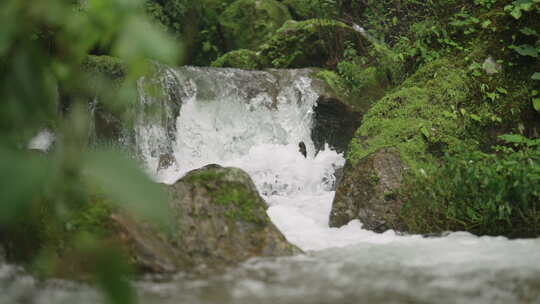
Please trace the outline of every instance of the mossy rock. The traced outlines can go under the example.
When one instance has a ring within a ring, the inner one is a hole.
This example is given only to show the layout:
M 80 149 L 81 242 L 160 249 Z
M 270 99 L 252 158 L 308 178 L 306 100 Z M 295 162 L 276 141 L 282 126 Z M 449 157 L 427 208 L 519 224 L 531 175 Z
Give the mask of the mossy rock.
M 402 203 L 395 195 L 402 184 L 405 167 L 396 148 L 384 148 L 365 157 L 355 164 L 348 162 L 344 169 L 344 175 L 337 189 L 335 198 L 333 202 L 329 221 L 330 227 L 341 227 L 354 219 L 361 220 L 364 229 L 383 232 L 389 229 L 402 230 L 403 225 L 400 219 L 400 212 Z
M 401 207 L 404 203 L 399 195 L 406 168 L 416 170 L 435 164 L 438 156 L 457 147 L 477 147 L 477 143 L 468 131 L 469 123 L 463 115 L 474 105 L 472 101 L 474 82 L 465 70 L 456 63 L 457 61 L 448 58 L 438 60 L 423 66 L 399 87 L 389 92 L 372 106 L 370 110 L 364 115 L 362 124 L 351 143 L 343 179 L 337 189 L 330 220 L 331 226 L 341 226 L 353 219 L 360 219 L 364 224 L 366 229 L 382 232 L 388 229 L 400 230 L 404 227 L 400 214 Z
M 353 163 L 378 150 L 385 147 L 396 147 L 399 151 L 404 162 L 410 167 L 417 168 L 424 162 L 433 161 L 433 154 L 441 153 L 447 148 L 465 145 L 474 146 L 476 142 L 467 136 L 466 126 L 460 110 L 468 107 L 472 103 L 470 99 L 473 93 L 472 86 L 474 82 L 463 68 L 457 66 L 449 59 L 441 59 L 425 65 L 403 83 L 400 87 L 386 95 L 373 106 L 364 117 L 362 125 L 357 131 L 351 145 L 348 157 Z
M 223 68 L 227 67 L 230 68 L 235 68 L 247 70 L 254 70 L 261 69 L 262 67 L 261 59 L 257 53 L 251 50 L 242 49 L 229 52 L 220 57 L 211 64 L 212 67 Z
M 126 72 L 126 66 L 121 59 L 114 57 L 103 55 L 102 56 L 88 55 L 86 59 L 83 64 L 83 69 L 84 69 L 90 72 L 97 73 L 114 80 L 121 79 L 125 78 Z
M 339 50 L 333 50 L 337 39 L 342 39 L 350 42 L 354 44 L 360 44 L 364 43 L 364 39 L 358 35 L 352 28 L 341 22 L 331 20 L 317 19 L 312 19 L 300 22 L 290 21 L 286 23 L 265 43 L 258 48 L 266 66 L 274 68 L 330 67 L 342 55 Z
M 227 49 L 231 50 L 240 49 L 253 49 L 266 40 L 287 21 L 291 19 L 290 14 L 286 6 L 275 0 L 238 0 L 233 3 L 220 15 L 219 20 L 221 26 L 225 37 Z
M 283 235 L 272 223 L 266 213 L 267 205 L 261 197 L 248 174 L 238 168 L 224 168 L 217 165 L 209 165 L 200 169 L 192 171 L 173 185 L 169 186 L 171 212 L 174 219 L 175 229 L 175 236 L 173 240 L 178 248 L 186 254 L 194 265 L 207 265 L 212 268 L 218 268 L 241 262 L 253 257 L 262 256 L 276 256 L 289 255 L 300 252 L 295 246 L 288 243 Z

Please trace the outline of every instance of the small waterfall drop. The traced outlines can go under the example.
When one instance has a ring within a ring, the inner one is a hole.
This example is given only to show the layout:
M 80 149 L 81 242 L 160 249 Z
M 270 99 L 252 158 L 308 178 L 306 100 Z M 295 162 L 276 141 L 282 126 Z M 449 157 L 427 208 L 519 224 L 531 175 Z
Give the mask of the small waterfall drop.
M 328 148 L 316 153 L 311 136 L 313 121 L 313 109 L 321 93 L 321 87 L 314 83 L 310 70 L 296 70 L 244 71 L 232 69 L 219 69 L 185 67 L 177 69 L 162 68 L 159 77 L 152 80 L 166 93 L 159 99 L 143 94 L 148 81 L 144 79 L 139 82 L 142 106 L 161 105 L 157 117 L 149 120 L 143 112 L 136 126 L 137 147 L 149 173 L 161 182 L 172 183 L 189 171 L 211 163 L 242 168 L 250 174 L 262 195 L 270 206 L 268 213 L 274 222 L 291 242 L 306 250 L 326 248 L 340 244 L 335 241 L 341 239 L 334 234 L 320 240 L 320 233 L 328 228 L 328 216 L 334 194 L 332 190 L 335 182 L 334 170 L 345 165 L 343 156 Z M 172 108 L 161 104 L 175 102 L 173 98 L 181 98 L 181 106 L 175 122 L 171 126 Z M 305 158 L 299 151 L 300 142 L 305 143 L 307 154 Z M 357 222 L 352 230 L 360 231 L 360 226 Z

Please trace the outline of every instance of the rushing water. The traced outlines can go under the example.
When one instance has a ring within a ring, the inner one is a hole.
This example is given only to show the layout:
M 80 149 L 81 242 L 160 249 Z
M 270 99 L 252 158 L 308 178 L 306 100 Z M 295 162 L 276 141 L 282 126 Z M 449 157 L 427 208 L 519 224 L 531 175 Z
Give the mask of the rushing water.
M 159 82 L 168 92 L 183 99 L 178 116 L 170 126 L 170 114 L 160 116 L 165 119 L 150 122 L 142 116 L 136 128 L 138 148 L 149 172 L 159 181 L 172 183 L 190 170 L 211 163 L 239 167 L 248 172 L 269 205 L 268 214 L 287 239 L 306 251 L 304 255 L 280 258 L 263 258 L 251 260 L 220 275 L 204 279 L 195 279 L 181 273 L 166 282 L 157 282 L 151 278 L 135 283 L 143 303 L 432 303 L 540 303 L 540 239 L 511 240 L 501 237 L 478 237 L 459 231 L 440 238 L 426 238 L 417 235 L 401 236 L 391 231 L 380 235 L 363 229 L 361 222 L 353 221 L 340 229 L 328 227 L 328 217 L 333 197 L 334 169 L 344 165 L 344 157 L 328 148 L 316 154 L 310 134 L 312 111 L 320 92 L 307 71 L 246 72 L 234 70 L 183 68 L 178 70 L 166 69 Z M 5 265 L 0 268 L 0 303 L 100 303 L 100 294 L 90 287 L 62 281 L 37 282 L 16 267 Z M 298 151 L 298 142 L 306 143 L 308 155 L 305 159 Z M 168 155 L 169 167 L 160 167 L 160 157 Z M 156 103 L 157 99 L 142 95 L 142 103 Z

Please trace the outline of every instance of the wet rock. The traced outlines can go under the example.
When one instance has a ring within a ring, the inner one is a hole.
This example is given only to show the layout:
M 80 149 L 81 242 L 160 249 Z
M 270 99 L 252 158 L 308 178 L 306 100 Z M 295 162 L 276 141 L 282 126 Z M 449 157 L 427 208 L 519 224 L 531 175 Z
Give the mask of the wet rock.
M 333 97 L 328 97 L 323 95 L 317 100 L 317 105 L 314 109 L 314 123 L 312 131 L 312 138 L 317 151 L 324 149 L 326 143 L 336 151 L 341 153 L 347 151 L 348 146 L 356 130 L 359 126 L 361 122 L 361 114 L 352 110 L 349 106 L 338 99 Z
M 171 272 L 204 268 L 212 270 L 218 270 L 254 257 L 265 256 L 280 256 L 296 254 L 301 252 L 298 248 L 290 244 L 281 233 L 271 222 L 266 213 L 267 207 L 247 173 L 237 168 L 224 168 L 217 165 L 211 165 L 192 171 L 173 185 L 167 186 L 170 199 L 169 204 L 173 230 L 166 233 L 147 223 L 136 221 L 125 215 L 115 215 L 114 219 L 118 226 L 124 241 L 129 247 L 134 260 L 141 269 L 156 272 Z
M 404 170 L 404 166 L 396 149 L 392 148 L 383 148 L 361 159 L 354 165 L 348 162 L 345 167 L 342 180 L 337 189 L 330 216 L 330 227 L 339 227 L 345 225 L 350 221 L 356 219 L 360 220 L 363 224 L 364 229 L 372 230 L 378 232 L 383 232 L 389 229 L 402 230 L 402 225 L 399 218 L 400 210 L 402 203 L 397 196 L 397 190 L 401 187 Z
M 173 165 L 175 162 L 175 158 L 173 154 L 167 153 L 168 154 L 164 154 L 160 155 L 158 163 L 158 167 L 157 169 L 158 171 L 166 169 Z
M 170 206 L 175 218 L 178 244 L 196 264 L 218 265 L 227 265 L 244 261 L 250 258 L 260 256 L 278 256 L 289 255 L 300 252 L 297 248 L 289 243 L 281 233 L 272 223 L 266 213 L 266 204 L 258 193 L 256 188 L 248 174 L 238 168 L 225 168 L 215 165 L 210 165 L 189 173 L 183 178 L 169 188 L 171 200 Z

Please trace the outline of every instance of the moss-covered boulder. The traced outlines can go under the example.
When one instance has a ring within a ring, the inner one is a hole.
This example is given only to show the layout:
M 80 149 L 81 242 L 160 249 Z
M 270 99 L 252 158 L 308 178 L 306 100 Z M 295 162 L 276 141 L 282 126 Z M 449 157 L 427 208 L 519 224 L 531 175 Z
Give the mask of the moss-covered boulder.
M 337 189 L 330 216 L 330 227 L 341 227 L 356 218 L 363 223 L 363 228 L 379 232 L 383 232 L 389 229 L 401 230 L 402 226 L 399 216 L 402 203 L 397 196 L 397 192 L 401 186 L 403 177 L 404 167 L 397 150 L 392 148 L 385 148 L 371 154 L 361 160 L 355 164 L 347 163 L 344 169 L 344 175 Z
M 477 147 L 478 143 L 471 135 L 471 129 L 476 125 L 473 99 L 473 84 L 467 71 L 449 59 L 441 59 L 425 65 L 409 78 L 399 87 L 389 92 L 372 107 L 363 117 L 362 123 L 351 143 L 343 179 L 337 190 L 330 221 L 331 225 L 338 227 L 353 219 L 362 220 L 365 228 L 379 232 L 389 229 L 401 230 L 403 226 L 400 216 L 402 201 L 399 196 L 402 180 L 407 168 L 419 170 L 436 162 L 438 156 L 457 147 Z
M 120 215 L 115 215 L 115 221 L 120 227 L 122 238 L 129 248 L 130 254 L 139 268 L 159 272 L 168 272 L 182 270 L 190 270 L 204 266 L 211 270 L 217 270 L 259 256 L 281 256 L 302 252 L 289 243 L 281 233 L 271 222 L 266 213 L 267 207 L 247 173 L 237 168 L 224 168 L 217 165 L 210 165 L 200 169 L 192 171 L 174 184 L 166 187 L 170 197 L 169 206 L 171 214 L 172 230 L 168 234 L 152 225 Z
M 421 167 L 422 162 L 429 162 L 433 160 L 433 155 L 439 155 L 448 149 L 465 144 L 475 146 L 475 141 L 469 137 L 467 127 L 473 124 L 474 120 L 470 118 L 474 107 L 472 99 L 474 82 L 470 77 L 467 71 L 449 59 L 441 59 L 425 65 L 405 81 L 401 86 L 387 94 L 373 105 L 363 118 L 362 124 L 351 143 L 350 152 L 348 157 L 353 163 L 376 151 L 386 147 L 396 147 L 405 163 L 410 166 L 416 168 Z
M 171 196 L 170 207 L 175 219 L 177 244 L 186 252 L 196 264 L 219 265 L 223 266 L 244 261 L 250 258 L 258 256 L 275 256 L 290 255 L 300 251 L 296 247 L 288 243 L 283 235 L 271 222 L 266 213 L 267 207 L 247 173 L 237 168 L 225 168 L 215 165 L 210 165 L 189 173 L 183 178 L 169 188 Z
M 269 37 L 287 21 L 291 19 L 290 14 L 286 6 L 275 0 L 238 0 L 233 3 L 220 15 L 219 20 L 221 26 L 225 37 L 227 49 L 231 50 L 240 49 L 254 49 Z
M 337 62 L 337 58 L 341 57 L 342 49 L 336 48 L 336 40 L 348 41 L 354 44 L 363 44 L 364 40 L 351 28 L 345 24 L 337 21 L 320 19 L 312 19 L 300 22 L 290 21 L 286 23 L 268 40 L 258 48 L 268 67 L 283 68 L 320 67 L 331 66 Z
M 211 64 L 212 67 L 223 68 L 235 68 L 248 70 L 252 70 L 261 69 L 263 65 L 260 57 L 255 51 L 244 49 L 229 52 L 220 57 Z

